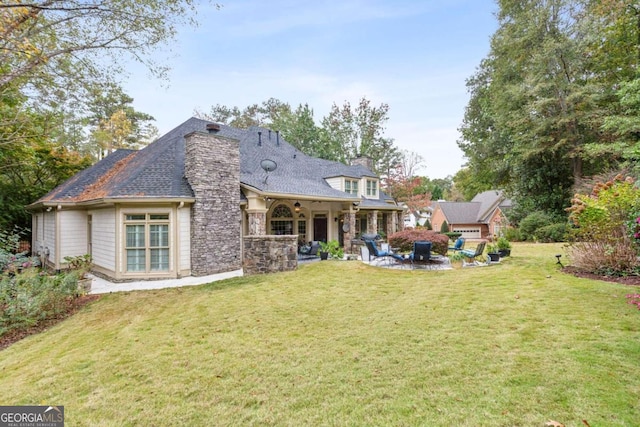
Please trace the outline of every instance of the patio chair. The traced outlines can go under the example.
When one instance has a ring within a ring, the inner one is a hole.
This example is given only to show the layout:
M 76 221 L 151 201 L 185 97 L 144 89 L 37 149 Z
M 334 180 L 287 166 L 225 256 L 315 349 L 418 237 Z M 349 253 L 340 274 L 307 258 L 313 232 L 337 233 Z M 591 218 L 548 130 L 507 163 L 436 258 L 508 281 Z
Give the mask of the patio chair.
M 454 251 L 455 252 L 460 251 L 464 249 L 465 242 L 465 238 L 463 237 L 458 237 L 452 247 L 448 247 L 448 250 Z
M 459 251 L 463 256 L 469 260 L 469 261 L 463 265 L 479 265 L 477 258 L 483 254 L 485 248 L 486 242 L 482 242 L 473 250 L 468 249 Z
M 404 257 L 398 254 L 388 251 L 379 250 L 376 245 L 374 241 L 370 240 L 364 240 L 365 244 L 367 247 L 369 254 L 369 261 L 371 261 L 372 254 L 376 258 L 386 258 L 388 261 L 389 257 L 390 257 L 400 262 L 404 262 Z
M 413 250 L 409 256 L 411 261 L 412 269 L 415 262 L 427 262 L 431 260 L 431 254 L 432 242 L 428 241 L 415 241 L 414 243 Z

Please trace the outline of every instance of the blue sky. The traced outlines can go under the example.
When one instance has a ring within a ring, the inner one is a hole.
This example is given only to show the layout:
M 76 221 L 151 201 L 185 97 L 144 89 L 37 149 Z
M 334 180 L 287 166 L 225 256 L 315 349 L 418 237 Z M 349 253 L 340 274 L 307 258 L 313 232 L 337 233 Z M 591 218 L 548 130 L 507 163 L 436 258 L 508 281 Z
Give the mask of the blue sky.
M 243 107 L 273 98 L 289 103 L 293 108 L 306 103 L 312 108 L 317 123 L 328 113 L 333 103 L 341 105 L 348 100 L 354 107 L 360 98 L 367 97 L 375 106 L 385 102 L 391 106 L 384 136 L 393 138 L 399 148 L 415 152 L 424 158 L 424 166 L 418 173 L 434 179 L 456 174 L 465 161 L 456 143 L 468 97 L 465 82 L 488 52 L 490 37 L 497 27 L 494 15 L 497 6 L 490 0 L 318 0 L 314 1 L 276 0 L 221 0 L 223 7 L 219 10 L 208 4 L 199 6 L 199 28 L 180 28 L 177 42 L 171 45 L 169 84 L 150 78 L 142 68 L 133 67 L 125 89 L 134 99 L 134 107 L 156 117 L 156 125 L 163 134 L 193 115 L 195 109 L 207 111 L 216 104 Z

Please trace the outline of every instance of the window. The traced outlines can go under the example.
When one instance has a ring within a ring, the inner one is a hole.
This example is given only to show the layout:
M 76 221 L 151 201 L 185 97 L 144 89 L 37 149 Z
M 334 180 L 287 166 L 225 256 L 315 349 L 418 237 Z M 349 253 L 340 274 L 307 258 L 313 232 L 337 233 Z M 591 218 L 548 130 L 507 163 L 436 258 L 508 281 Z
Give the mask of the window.
M 378 195 L 377 188 L 377 181 L 375 180 L 367 180 L 366 183 L 366 195 L 375 197 Z
M 358 195 L 358 182 L 357 180 L 345 179 L 345 192 L 351 194 Z
M 147 272 L 165 272 L 169 271 L 170 260 L 169 235 L 169 214 L 125 214 L 125 235 L 126 271 L 143 273 Z
M 299 241 L 304 242 L 306 242 L 306 220 L 302 219 L 298 219 L 298 229 Z
M 287 206 L 282 204 L 275 207 L 271 215 L 271 234 L 278 235 L 289 235 L 293 234 L 293 215 L 291 209 Z

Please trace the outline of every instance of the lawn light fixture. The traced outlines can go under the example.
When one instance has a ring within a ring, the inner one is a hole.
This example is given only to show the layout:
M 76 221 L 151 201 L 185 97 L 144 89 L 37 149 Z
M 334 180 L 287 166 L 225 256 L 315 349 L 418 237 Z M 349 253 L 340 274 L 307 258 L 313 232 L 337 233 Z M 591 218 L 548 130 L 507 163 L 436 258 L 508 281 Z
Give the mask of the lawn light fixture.
M 562 268 L 563 266 L 563 265 L 560 260 L 560 259 L 562 255 L 560 254 L 555 255 L 556 259 L 557 257 L 557 263 L 555 264 L 559 264 Z

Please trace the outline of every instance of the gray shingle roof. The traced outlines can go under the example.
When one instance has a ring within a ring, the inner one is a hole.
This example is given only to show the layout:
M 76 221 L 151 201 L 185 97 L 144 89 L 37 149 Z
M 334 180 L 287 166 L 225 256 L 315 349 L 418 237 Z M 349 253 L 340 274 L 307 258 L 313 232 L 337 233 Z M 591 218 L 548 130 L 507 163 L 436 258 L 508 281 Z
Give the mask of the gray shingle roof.
M 450 224 L 463 224 L 486 223 L 497 207 L 504 205 L 509 207 L 511 202 L 505 199 L 501 190 L 490 190 L 478 194 L 473 198 L 471 202 L 440 202 L 438 203 L 444 214 Z
M 184 136 L 195 131 L 204 132 L 209 121 L 191 118 L 140 151 L 119 150 L 73 177 L 36 202 L 48 202 L 83 201 L 105 198 L 193 198 L 193 193 L 184 175 Z M 321 198 L 343 200 L 359 200 L 356 196 L 335 189 L 328 185 L 324 178 L 343 176 L 356 178 L 377 176 L 362 165 L 351 166 L 336 162 L 310 157 L 299 151 L 274 132 L 258 127 L 239 129 L 221 124 L 217 135 L 238 140 L 241 160 L 240 182 L 261 192 L 290 195 L 296 197 Z M 380 191 L 380 198 L 376 200 L 363 199 L 361 207 L 392 207 L 384 201 L 392 199 Z M 259 165 L 263 159 L 270 159 L 278 163 L 276 170 L 267 174 Z M 260 145 L 258 132 L 262 132 Z

